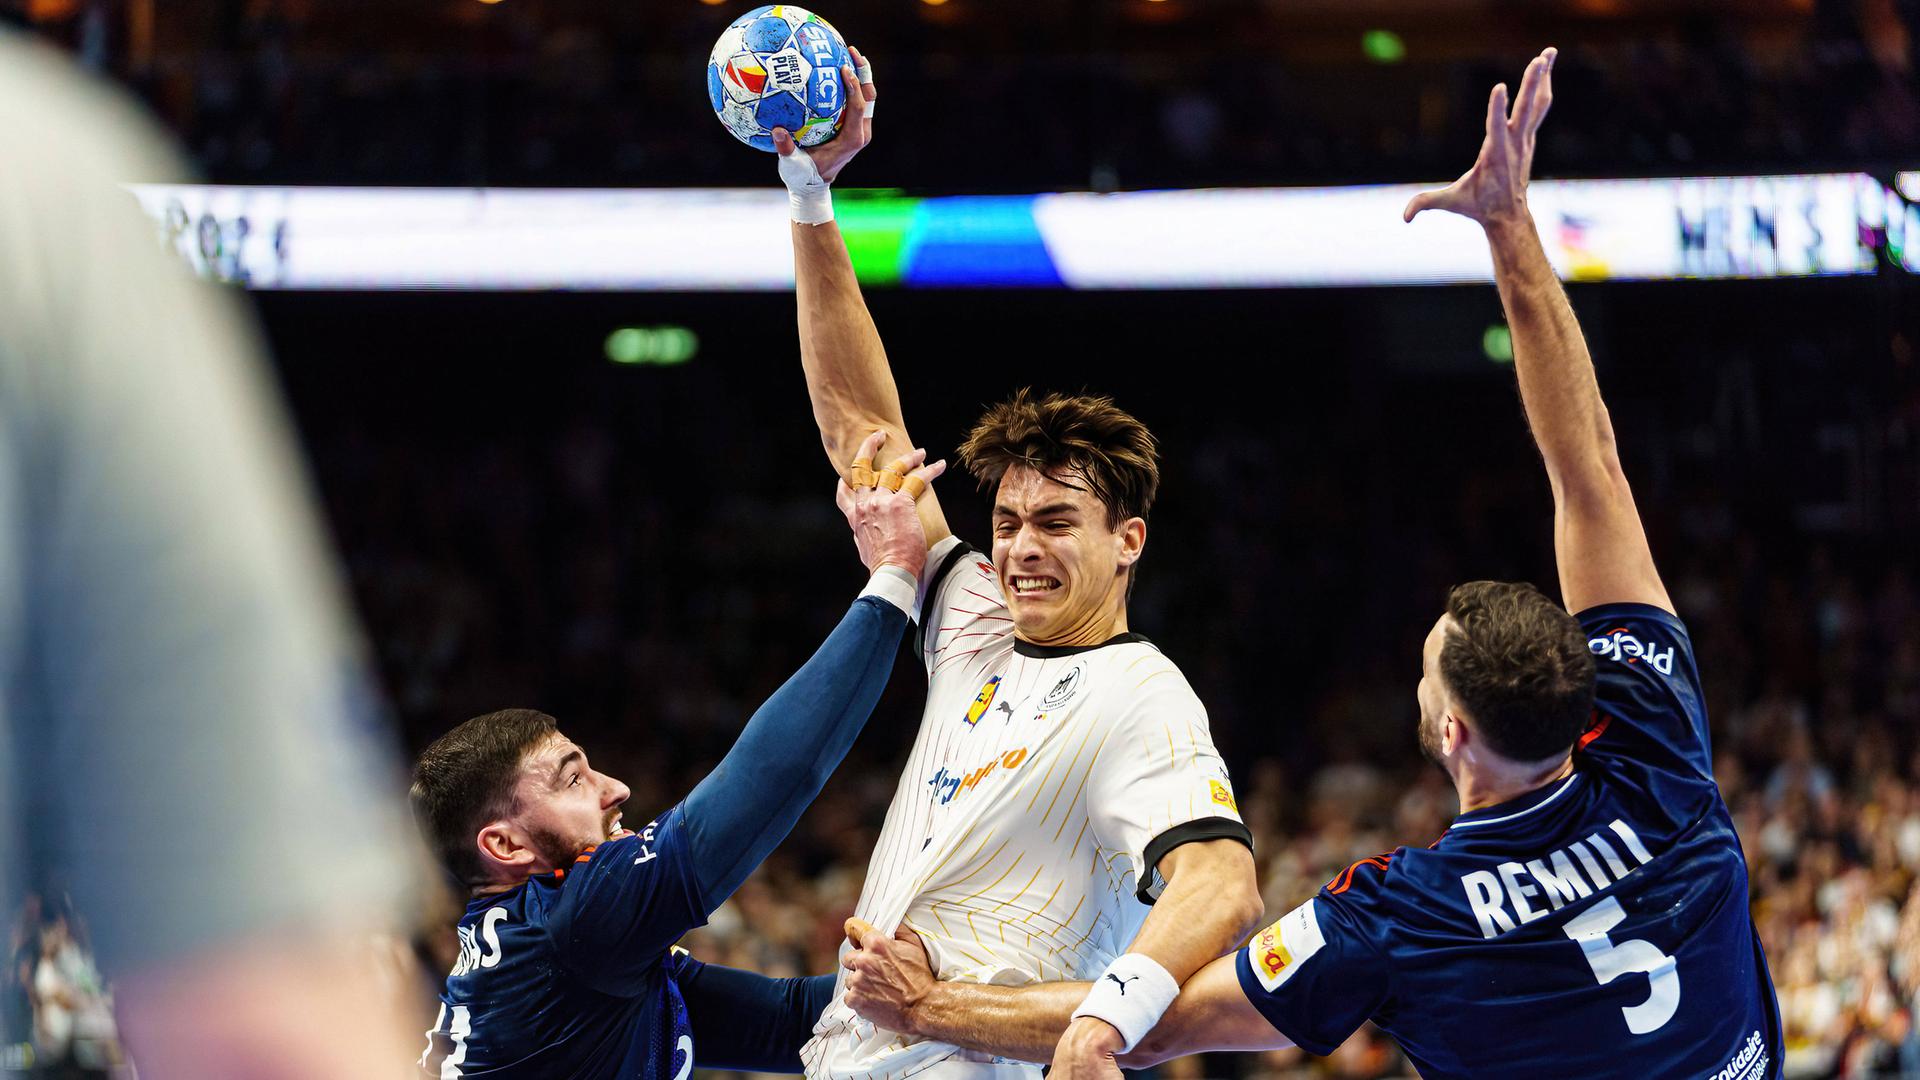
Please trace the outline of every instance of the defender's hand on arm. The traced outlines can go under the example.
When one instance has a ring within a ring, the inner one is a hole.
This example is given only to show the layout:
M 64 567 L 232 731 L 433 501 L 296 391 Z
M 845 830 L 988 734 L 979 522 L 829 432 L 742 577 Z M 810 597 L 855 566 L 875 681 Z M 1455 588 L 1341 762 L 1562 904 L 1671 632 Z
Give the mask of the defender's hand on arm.
M 916 504 L 932 482 L 945 472 L 945 461 L 925 465 L 926 450 L 916 449 L 876 473 L 872 468 L 873 456 L 885 442 L 886 432 L 877 431 L 867 437 L 847 471 L 847 479 L 836 486 L 836 502 L 848 520 L 862 562 L 872 573 L 890 565 L 907 573 L 917 582 L 923 569 L 929 544 Z

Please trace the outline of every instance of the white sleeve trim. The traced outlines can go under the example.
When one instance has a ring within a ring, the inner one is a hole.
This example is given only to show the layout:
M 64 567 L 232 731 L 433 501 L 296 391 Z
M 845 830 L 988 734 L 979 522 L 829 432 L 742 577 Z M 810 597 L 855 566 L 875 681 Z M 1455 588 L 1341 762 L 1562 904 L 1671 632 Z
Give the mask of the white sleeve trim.
M 918 582 L 914 576 L 902 568 L 890 565 L 883 565 L 873 573 L 859 596 L 872 596 L 890 603 L 911 618 L 916 617 Z
M 930 548 L 918 582 L 914 604 L 910 612 L 925 626 L 924 611 L 927 602 L 938 599 L 927 594 L 933 578 L 944 564 L 951 553 L 963 543 L 958 536 L 950 535 Z

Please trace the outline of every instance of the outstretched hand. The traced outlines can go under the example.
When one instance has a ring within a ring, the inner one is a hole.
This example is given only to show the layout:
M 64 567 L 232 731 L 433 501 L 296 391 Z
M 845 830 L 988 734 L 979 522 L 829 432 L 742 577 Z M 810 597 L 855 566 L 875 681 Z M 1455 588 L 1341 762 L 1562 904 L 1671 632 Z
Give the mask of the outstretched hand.
M 1439 209 L 1459 214 L 1487 226 L 1527 216 L 1526 191 L 1530 177 L 1536 134 L 1552 103 L 1551 70 L 1558 51 L 1550 46 L 1529 64 L 1510 111 L 1506 83 L 1495 86 L 1489 98 L 1485 138 L 1476 161 L 1466 174 L 1445 189 L 1417 194 L 1405 208 L 1404 219 L 1409 222 L 1425 209 Z

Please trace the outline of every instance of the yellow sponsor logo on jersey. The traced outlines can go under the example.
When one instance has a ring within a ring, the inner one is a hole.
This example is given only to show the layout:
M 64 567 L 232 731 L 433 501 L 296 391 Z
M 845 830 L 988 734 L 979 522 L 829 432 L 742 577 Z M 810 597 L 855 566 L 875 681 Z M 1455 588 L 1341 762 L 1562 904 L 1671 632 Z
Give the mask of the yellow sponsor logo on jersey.
M 1218 780 L 1209 780 L 1212 802 L 1224 807 L 1237 814 L 1237 805 L 1234 797 L 1229 787 L 1224 783 Z
M 1247 945 L 1248 958 L 1257 979 L 1268 992 L 1275 991 L 1317 952 L 1324 946 L 1325 942 L 1318 923 L 1314 900 L 1310 899 L 1258 934 Z
M 990 678 L 982 687 L 967 712 L 964 721 L 969 726 L 976 725 L 992 704 L 1002 677 L 997 675 Z
M 1269 979 L 1276 977 L 1292 962 L 1292 957 L 1281 939 L 1279 923 L 1277 922 L 1261 932 L 1255 943 L 1254 956 L 1258 968 Z

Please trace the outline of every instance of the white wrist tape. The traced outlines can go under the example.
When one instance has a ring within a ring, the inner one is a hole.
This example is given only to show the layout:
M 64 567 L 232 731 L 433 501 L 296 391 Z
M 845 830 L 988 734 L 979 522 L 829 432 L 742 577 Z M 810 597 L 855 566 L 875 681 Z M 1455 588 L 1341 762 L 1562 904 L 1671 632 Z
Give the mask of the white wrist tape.
M 794 222 L 812 225 L 819 225 L 834 220 L 830 183 L 822 178 L 814 161 L 804 149 L 796 147 L 792 154 L 779 156 L 778 161 L 779 174 L 790 194 L 790 216 Z
M 1179 985 L 1159 963 L 1144 954 L 1128 953 L 1117 958 L 1095 982 L 1086 997 L 1073 1014 L 1074 1019 L 1089 1016 L 1101 1019 L 1119 1031 L 1124 1041 L 1121 1053 L 1129 1052 L 1149 1033 L 1177 996 Z

